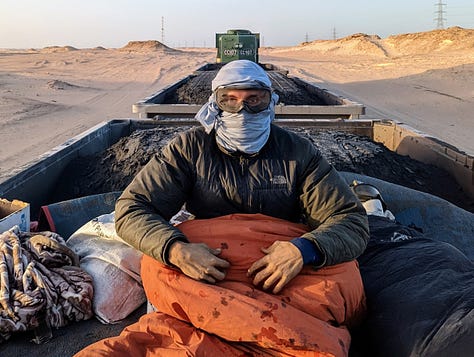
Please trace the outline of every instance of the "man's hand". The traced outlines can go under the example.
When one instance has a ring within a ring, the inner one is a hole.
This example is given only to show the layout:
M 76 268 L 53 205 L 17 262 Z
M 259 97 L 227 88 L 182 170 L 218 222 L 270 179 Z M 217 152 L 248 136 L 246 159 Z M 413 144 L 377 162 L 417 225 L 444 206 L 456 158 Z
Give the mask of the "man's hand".
M 253 282 L 256 286 L 262 283 L 262 288 L 265 290 L 269 289 L 273 286 L 273 293 L 276 294 L 280 292 L 287 283 L 291 281 L 303 268 L 303 258 L 298 248 L 290 242 L 280 241 L 276 241 L 268 248 L 262 248 L 262 250 L 266 255 L 254 263 L 249 269 L 247 275 L 250 276 L 255 275 Z
M 186 275 L 196 280 L 203 280 L 210 283 L 214 283 L 219 280 L 223 280 L 226 274 L 224 270 L 231 265 L 226 261 L 216 256 L 221 253 L 221 249 L 215 249 L 209 248 L 205 243 L 186 243 L 177 241 L 171 245 L 168 255 L 169 261 Z

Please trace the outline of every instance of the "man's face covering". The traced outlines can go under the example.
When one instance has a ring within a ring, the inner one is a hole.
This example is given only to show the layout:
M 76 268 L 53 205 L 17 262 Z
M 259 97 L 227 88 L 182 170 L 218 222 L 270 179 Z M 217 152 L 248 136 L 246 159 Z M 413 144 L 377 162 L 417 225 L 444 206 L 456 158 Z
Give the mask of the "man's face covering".
M 248 154 L 254 154 L 260 151 L 268 139 L 270 132 L 270 125 L 274 118 L 274 107 L 278 100 L 278 96 L 271 91 L 271 82 L 265 71 L 256 63 L 246 60 L 237 60 L 225 65 L 218 73 L 212 83 L 213 92 L 208 101 L 196 115 L 196 119 L 203 125 L 208 134 L 215 129 L 216 142 L 230 152 L 242 152 Z

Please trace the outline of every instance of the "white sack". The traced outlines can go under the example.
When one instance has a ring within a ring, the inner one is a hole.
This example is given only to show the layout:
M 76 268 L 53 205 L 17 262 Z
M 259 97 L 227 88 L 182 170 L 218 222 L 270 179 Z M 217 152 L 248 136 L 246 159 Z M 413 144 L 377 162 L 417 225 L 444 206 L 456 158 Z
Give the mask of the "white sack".
M 102 323 L 115 323 L 123 319 L 146 301 L 146 297 L 141 283 L 140 272 L 140 262 L 142 253 L 130 246 L 118 236 L 115 230 L 114 212 L 93 219 L 73 233 L 66 243 L 80 258 L 80 267 L 92 276 L 94 288 L 93 309 L 96 316 Z

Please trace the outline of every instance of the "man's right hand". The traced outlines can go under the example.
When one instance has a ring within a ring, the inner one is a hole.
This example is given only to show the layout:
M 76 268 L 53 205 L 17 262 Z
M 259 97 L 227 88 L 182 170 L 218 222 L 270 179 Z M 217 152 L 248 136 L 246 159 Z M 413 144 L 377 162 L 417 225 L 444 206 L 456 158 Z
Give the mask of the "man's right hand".
M 221 249 L 215 249 L 209 248 L 205 243 L 186 243 L 178 241 L 173 243 L 168 252 L 168 261 L 178 268 L 186 275 L 196 280 L 201 280 L 213 283 L 224 279 L 226 274 L 224 270 L 231 265 L 226 260 L 216 257 L 221 253 Z

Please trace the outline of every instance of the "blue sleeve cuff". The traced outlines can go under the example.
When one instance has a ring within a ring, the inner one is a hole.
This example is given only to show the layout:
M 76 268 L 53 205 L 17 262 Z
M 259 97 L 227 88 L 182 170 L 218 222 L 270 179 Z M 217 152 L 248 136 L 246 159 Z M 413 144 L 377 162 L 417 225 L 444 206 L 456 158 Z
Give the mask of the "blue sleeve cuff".
M 296 246 L 300 251 L 302 255 L 304 264 L 316 264 L 321 260 L 321 255 L 315 245 L 310 240 L 300 237 L 291 240 L 290 242 Z

